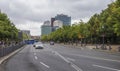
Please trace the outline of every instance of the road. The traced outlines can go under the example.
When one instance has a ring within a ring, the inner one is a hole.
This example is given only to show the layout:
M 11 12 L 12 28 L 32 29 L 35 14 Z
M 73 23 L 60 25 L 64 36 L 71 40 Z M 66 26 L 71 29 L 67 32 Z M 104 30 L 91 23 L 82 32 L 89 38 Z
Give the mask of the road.
M 32 46 L 34 45 L 28 45 L 22 50 L 18 53 L 5 62 L 4 67 L 5 65 L 5 71 L 120 71 L 120 56 L 114 55 L 108 53 L 102 52 L 97 51 L 88 49 L 72 48 L 67 47 L 57 44 L 54 45 L 44 44 L 44 49 L 36 49 Z M 36 44 L 40 44 L 42 43 L 38 43 Z

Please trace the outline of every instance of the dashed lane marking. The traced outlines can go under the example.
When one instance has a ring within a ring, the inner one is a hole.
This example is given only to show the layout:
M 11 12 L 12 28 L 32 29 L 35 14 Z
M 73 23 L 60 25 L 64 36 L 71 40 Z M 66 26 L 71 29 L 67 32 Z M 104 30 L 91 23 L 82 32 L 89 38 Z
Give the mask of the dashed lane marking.
M 36 55 L 35 57 L 36 61 L 38 58 Z
M 75 59 L 67 57 L 68 60 L 76 62 L 75 61 Z
M 49 68 L 51 67 L 42 62 L 39 63 L 41 64 L 47 68 Z

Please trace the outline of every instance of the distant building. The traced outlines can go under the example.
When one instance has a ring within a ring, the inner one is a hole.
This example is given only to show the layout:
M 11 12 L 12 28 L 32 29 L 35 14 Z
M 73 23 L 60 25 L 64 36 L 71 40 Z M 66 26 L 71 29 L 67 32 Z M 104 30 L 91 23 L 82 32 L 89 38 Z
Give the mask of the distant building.
M 59 20 L 63 22 L 63 26 L 64 25 L 66 26 L 71 25 L 71 17 L 70 17 L 67 15 L 61 14 L 57 14 L 59 15 L 55 16 L 55 20 Z
M 30 36 L 30 30 L 22 30 L 20 31 Z
M 53 32 L 61 27 L 57 26 L 53 26 L 52 28 L 52 32 Z
M 23 33 L 24 32 L 20 31 L 18 33 L 18 38 L 22 40 L 23 40 Z
M 48 21 L 45 21 L 43 25 L 49 26 L 48 25 L 50 26 L 50 24 L 51 26 L 50 21 L 46 20 Z
M 51 27 L 53 27 L 53 24 L 55 20 L 55 18 L 51 18 Z
M 24 33 L 27 37 L 27 39 L 30 39 L 31 34 L 30 36 L 30 30 L 19 30 L 18 34 L 18 38 L 22 40 L 25 40 L 24 35 Z
M 51 17 L 51 22 L 49 21 L 45 21 L 41 27 L 41 35 L 47 35 L 59 28 L 62 28 L 63 26 L 67 26 L 71 25 L 71 17 L 67 15 L 62 14 L 58 14 L 58 15 L 52 18 Z
M 41 35 L 47 35 L 51 33 L 52 31 L 52 27 L 48 25 L 42 25 L 41 28 Z
M 45 21 L 43 25 L 41 27 L 41 35 L 47 35 L 51 33 L 52 32 L 52 28 L 50 22 L 51 21 Z
M 63 22 L 59 20 L 55 20 L 53 24 L 53 26 L 59 26 L 57 27 L 62 28 L 63 24 Z
M 31 39 L 34 39 L 39 40 L 40 38 L 40 36 L 31 36 Z

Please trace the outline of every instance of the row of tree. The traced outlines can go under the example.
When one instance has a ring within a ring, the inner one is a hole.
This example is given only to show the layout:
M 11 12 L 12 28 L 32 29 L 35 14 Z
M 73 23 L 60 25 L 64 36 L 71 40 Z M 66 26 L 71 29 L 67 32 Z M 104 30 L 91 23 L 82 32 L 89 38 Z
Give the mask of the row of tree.
M 10 20 L 6 14 L 1 12 L 0 13 L 0 40 L 13 40 L 14 38 L 14 40 L 18 38 L 18 30 L 15 26 Z
M 63 28 L 59 28 L 59 29 L 53 32 L 48 35 L 42 35 L 41 39 L 44 41 L 48 41 L 53 40 L 51 41 L 67 42 L 76 42 L 80 40 L 82 41 L 80 42 L 97 43 L 103 43 L 103 39 L 105 43 L 119 43 L 120 41 L 120 0 L 116 0 L 116 1 L 110 4 L 109 4 L 107 9 L 103 10 L 102 11 L 100 14 L 94 14 L 87 23 L 84 23 L 82 20 L 78 23 L 73 24 L 75 25 L 69 26 L 63 26 Z

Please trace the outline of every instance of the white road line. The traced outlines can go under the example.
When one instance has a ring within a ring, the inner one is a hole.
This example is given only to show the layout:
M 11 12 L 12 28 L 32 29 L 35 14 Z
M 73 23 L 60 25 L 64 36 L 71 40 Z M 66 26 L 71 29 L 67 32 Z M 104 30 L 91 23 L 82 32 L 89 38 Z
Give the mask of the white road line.
M 35 57 L 36 61 L 38 58 L 36 55 Z
M 75 59 L 67 57 L 67 59 L 71 61 L 75 61 Z
M 72 68 L 73 67 L 76 71 L 83 71 L 83 70 L 73 63 L 71 62 L 63 56 L 57 52 L 55 51 L 54 51 L 56 55 L 57 55 L 66 62 L 70 64 Z
M 51 67 L 42 62 L 39 63 L 48 68 L 49 68 Z
M 76 65 L 72 63 L 71 66 L 77 71 L 84 71 Z
M 106 69 L 110 70 L 119 71 L 120 71 L 119 69 L 112 68 L 104 66 L 97 65 L 93 64 L 93 66 Z
M 70 61 L 69 61 L 64 57 L 62 55 L 55 51 L 56 56 L 57 55 L 65 61 L 65 62 L 70 63 Z

